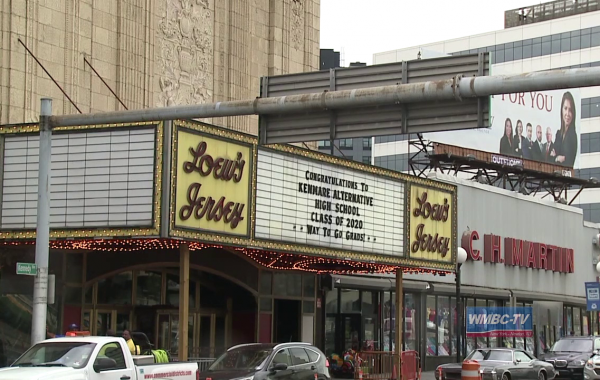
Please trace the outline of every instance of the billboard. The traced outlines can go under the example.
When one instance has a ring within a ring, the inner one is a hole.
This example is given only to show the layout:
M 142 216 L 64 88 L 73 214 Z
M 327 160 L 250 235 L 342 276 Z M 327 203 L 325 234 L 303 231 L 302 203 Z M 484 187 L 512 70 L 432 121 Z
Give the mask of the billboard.
M 532 307 L 467 307 L 467 324 L 466 333 L 467 337 L 532 337 L 533 335 L 533 326 Z
M 494 162 L 509 165 L 522 164 L 522 160 L 529 160 L 563 166 L 567 169 L 578 168 L 580 150 L 579 137 L 581 125 L 580 120 L 581 97 L 579 88 L 574 89 L 530 92 L 513 94 L 497 95 L 491 97 L 490 127 L 470 130 L 429 133 L 425 135 L 428 140 L 492 153 Z M 492 65 L 492 75 L 501 75 L 516 74 L 507 69 L 513 65 Z

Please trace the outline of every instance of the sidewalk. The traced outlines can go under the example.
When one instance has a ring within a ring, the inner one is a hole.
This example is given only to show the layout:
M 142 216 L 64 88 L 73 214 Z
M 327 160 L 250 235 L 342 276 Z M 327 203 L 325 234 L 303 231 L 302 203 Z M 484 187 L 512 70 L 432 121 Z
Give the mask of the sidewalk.
M 422 380 L 435 380 L 435 371 L 429 371 L 425 372 L 422 372 L 421 377 Z

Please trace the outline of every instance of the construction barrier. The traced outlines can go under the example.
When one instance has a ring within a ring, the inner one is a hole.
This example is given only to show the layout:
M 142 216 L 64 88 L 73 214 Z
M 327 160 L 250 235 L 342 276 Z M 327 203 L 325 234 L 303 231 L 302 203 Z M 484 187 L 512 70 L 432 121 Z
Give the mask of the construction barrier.
M 368 351 L 357 353 L 355 363 L 354 379 L 359 380 L 399 380 L 396 366 L 397 360 L 397 356 L 392 352 Z M 421 377 L 420 360 L 417 351 L 404 351 L 402 354 L 402 364 L 401 368 L 402 380 L 419 380 Z
M 463 361 L 462 365 L 461 380 L 481 380 L 480 369 L 480 365 L 477 361 L 473 360 L 467 360 Z

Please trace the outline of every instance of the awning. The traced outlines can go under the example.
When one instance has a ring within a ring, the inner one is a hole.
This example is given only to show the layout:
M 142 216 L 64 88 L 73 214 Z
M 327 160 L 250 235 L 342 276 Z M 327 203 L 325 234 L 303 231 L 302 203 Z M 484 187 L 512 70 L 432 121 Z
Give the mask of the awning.
M 462 295 L 468 297 L 496 298 L 509 299 L 511 295 L 516 297 L 518 303 L 520 300 L 527 301 L 546 301 L 561 302 L 567 304 L 586 305 L 586 298 L 582 297 L 515 290 L 511 291 L 507 289 L 503 289 L 462 285 L 461 290 Z M 395 277 L 366 276 L 332 275 L 335 287 L 346 288 L 356 288 L 368 290 L 395 290 Z M 452 296 L 456 294 L 456 289 L 455 284 L 441 283 L 411 280 L 403 280 L 404 289 L 411 291 L 423 292 L 447 295 Z

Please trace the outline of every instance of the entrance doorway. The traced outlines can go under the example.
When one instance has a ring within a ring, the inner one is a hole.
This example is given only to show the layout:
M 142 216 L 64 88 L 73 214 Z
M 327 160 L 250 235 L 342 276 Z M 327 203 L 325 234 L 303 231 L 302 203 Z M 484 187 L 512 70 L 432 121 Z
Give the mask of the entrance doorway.
M 228 317 L 226 311 L 216 311 L 210 313 L 202 312 L 190 313 L 188 319 L 188 345 L 189 349 L 188 354 L 189 358 L 215 358 L 227 349 L 226 344 L 229 331 L 227 324 Z M 157 337 L 156 342 L 157 347 L 168 347 L 171 353 L 177 353 L 180 336 L 179 331 L 179 316 L 178 311 L 170 310 L 159 310 L 156 315 L 156 321 L 155 332 Z
M 274 302 L 274 341 L 279 343 L 292 342 L 298 342 L 300 339 L 300 327 L 301 305 L 301 301 L 277 299 Z

